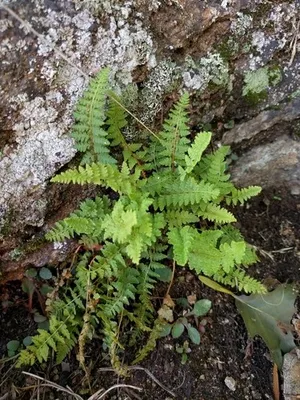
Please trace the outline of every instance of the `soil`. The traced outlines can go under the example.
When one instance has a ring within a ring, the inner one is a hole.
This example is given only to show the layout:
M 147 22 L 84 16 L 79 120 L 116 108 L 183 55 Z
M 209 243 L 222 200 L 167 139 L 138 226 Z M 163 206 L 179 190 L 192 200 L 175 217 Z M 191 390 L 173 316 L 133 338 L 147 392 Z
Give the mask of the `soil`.
M 159 340 L 156 349 L 141 365 L 146 370 L 133 370 L 127 379 L 118 378 L 112 371 L 100 371 L 109 365 L 102 352 L 100 343 L 94 342 L 88 350 L 88 363 L 92 393 L 102 388 L 106 390 L 114 385 L 123 383 L 141 388 L 141 392 L 127 387 L 112 390 L 104 399 L 120 399 L 167 400 L 173 398 L 172 391 L 179 400 L 191 399 L 195 400 L 272 399 L 272 365 L 267 348 L 259 338 L 255 338 L 251 346 L 242 319 L 238 314 L 233 300 L 227 295 L 215 292 L 204 286 L 188 270 L 180 269 L 177 273 L 170 293 L 173 299 L 194 294 L 199 298 L 209 298 L 212 302 L 212 309 L 209 313 L 206 331 L 202 335 L 200 346 L 190 345 L 191 350 L 186 365 L 181 364 L 181 355 L 175 351 L 176 343 L 182 344 L 186 337 L 175 340 L 170 337 Z M 299 248 L 300 228 L 300 197 L 291 197 L 284 188 L 275 191 L 269 191 L 236 210 L 241 231 L 249 242 L 257 247 L 261 262 L 249 272 L 254 276 L 263 279 L 276 279 L 281 282 L 292 281 L 300 282 L 300 252 Z M 31 315 L 26 307 L 26 295 L 22 292 L 20 282 L 11 282 L 0 288 L 0 294 L 3 306 L 0 310 L 0 357 L 6 357 L 6 343 L 10 340 L 17 339 L 22 340 L 26 336 L 34 334 L 36 326 Z M 37 380 L 23 375 L 20 370 L 14 369 L 14 360 L 4 363 L 0 361 L 0 399 L 71 399 L 71 397 L 55 390 L 38 386 Z M 68 385 L 85 399 L 89 397 L 88 393 L 84 394 L 83 389 L 87 387 L 83 371 L 79 369 L 75 355 L 71 355 L 62 365 L 49 364 L 31 367 L 30 372 L 64 386 Z M 236 390 L 229 389 L 225 384 L 225 378 L 233 378 Z M 166 289 L 163 284 L 161 290 L 163 294 Z M 161 383 L 156 383 L 151 374 Z

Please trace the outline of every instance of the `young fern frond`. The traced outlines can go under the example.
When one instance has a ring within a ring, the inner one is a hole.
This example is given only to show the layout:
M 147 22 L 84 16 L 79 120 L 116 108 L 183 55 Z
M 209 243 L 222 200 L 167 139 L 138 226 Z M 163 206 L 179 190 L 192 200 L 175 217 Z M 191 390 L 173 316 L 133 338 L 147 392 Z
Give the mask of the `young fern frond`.
M 231 195 L 227 196 L 226 197 L 226 202 L 228 205 L 231 204 L 236 205 L 239 203 L 243 205 L 245 201 L 249 200 L 250 198 L 258 195 L 261 191 L 261 187 L 257 186 L 248 186 L 250 187 L 239 189 L 233 188 L 231 192 Z
M 154 143 L 155 151 L 155 161 L 157 168 L 162 167 L 167 167 L 173 170 L 179 165 L 183 167 L 185 164 L 185 156 L 190 140 L 188 137 L 190 134 L 188 124 L 187 110 L 189 103 L 189 97 L 188 93 L 184 93 L 172 109 L 169 114 L 163 125 L 163 129 L 160 133 L 160 144 Z
M 88 89 L 84 93 L 82 97 L 77 104 L 76 109 L 74 114 L 75 118 L 75 123 L 72 132 L 72 136 L 75 140 L 77 150 L 78 150 L 84 154 L 81 163 L 84 164 L 89 164 L 93 162 L 100 162 L 106 164 L 113 164 L 117 162 L 110 154 L 109 142 L 107 138 L 107 132 L 104 128 L 106 115 L 106 107 L 107 93 L 109 85 L 109 69 L 105 68 L 98 74 L 96 78 L 91 79 Z

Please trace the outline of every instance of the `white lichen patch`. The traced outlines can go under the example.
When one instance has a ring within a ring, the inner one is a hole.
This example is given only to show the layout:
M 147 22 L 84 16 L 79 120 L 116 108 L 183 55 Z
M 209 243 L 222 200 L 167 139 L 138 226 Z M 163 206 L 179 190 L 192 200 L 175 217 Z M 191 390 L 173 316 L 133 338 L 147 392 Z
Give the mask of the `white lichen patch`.
M 179 70 L 173 62 L 165 60 L 159 63 L 156 68 L 154 68 L 150 74 L 148 79 L 145 84 L 141 94 L 141 98 L 140 101 L 143 106 L 143 111 L 141 116 L 141 120 L 145 123 L 152 123 L 154 119 L 161 110 L 163 102 L 163 97 L 165 93 L 171 90 L 172 86 L 176 80 L 179 76 Z
M 111 67 L 111 78 L 117 80 L 118 86 L 123 87 L 132 81 L 132 71 L 140 65 L 145 65 L 150 69 L 156 65 L 155 51 L 152 39 L 139 16 L 133 17 L 134 5 L 132 1 L 118 2 L 107 2 L 90 1 L 106 12 L 102 24 L 101 15 L 93 8 L 86 7 L 88 2 L 71 1 L 62 9 L 54 7 L 46 8 L 45 4 L 39 0 L 32 0 L 35 13 L 27 19 L 35 26 L 42 27 L 46 41 L 36 37 L 36 58 L 31 56 L 30 63 L 30 71 L 24 71 L 25 76 L 28 72 L 35 77 L 33 81 L 38 82 L 33 93 L 30 86 L 26 87 L 26 79 L 23 80 L 19 95 L 9 96 L 9 88 L 1 89 L 0 95 L 5 94 L 7 107 L 6 114 L 12 121 L 11 125 L 14 132 L 13 145 L 7 145 L 1 149 L 0 170 L 0 221 L 12 210 L 18 211 L 18 219 L 23 223 L 40 226 L 43 222 L 47 206 L 45 191 L 47 181 L 62 166 L 72 159 L 75 154 L 73 142 L 67 134 L 72 122 L 72 111 L 77 100 L 87 85 L 87 80 L 82 73 L 62 59 L 53 49 L 57 49 L 63 53 L 73 65 L 79 68 L 86 74 L 93 75 L 106 65 Z M 10 55 L 17 51 L 22 52 L 28 45 L 27 37 L 23 35 L 12 44 L 9 36 L 0 43 L 0 54 L 5 56 L 4 62 L 10 63 Z M 9 20 L 0 24 L 0 30 L 5 31 L 17 22 Z M 73 9 L 74 3 L 80 6 L 77 11 Z M 14 112 L 19 119 L 14 121 Z M 30 94 L 30 102 L 27 97 L 26 93 Z M 40 94 L 36 88 L 41 88 Z M 26 15 L 26 8 L 22 15 Z
M 35 225 L 42 225 L 43 221 L 44 213 L 46 209 L 46 200 L 40 197 L 43 195 L 46 180 L 52 176 L 58 168 L 68 162 L 75 154 L 73 142 L 69 137 L 63 134 L 71 121 L 67 118 L 66 120 L 58 119 L 58 112 L 43 99 L 38 97 L 30 102 L 26 102 L 24 107 L 21 112 L 21 123 L 15 124 L 13 128 L 16 135 L 17 148 L 11 152 L 8 145 L 3 152 L 9 154 L 0 160 L 0 221 L 11 206 L 16 210 L 23 210 L 22 220 Z M 53 97 L 49 95 L 50 99 L 57 97 L 57 93 L 53 93 Z M 36 212 L 32 212 L 36 208 Z
M 227 84 L 229 80 L 229 72 L 228 63 L 217 53 L 212 53 L 214 54 L 209 54 L 205 57 L 202 58 L 197 62 L 190 58 L 188 58 L 186 62 L 188 68 L 182 73 L 184 84 L 187 88 L 195 90 L 204 91 L 210 83 L 212 83 L 218 86 L 223 86 Z
M 253 23 L 253 19 L 251 15 L 243 14 L 242 12 L 238 12 L 237 14 L 237 18 L 231 23 L 231 29 L 232 33 L 238 36 L 242 36 L 248 33 L 249 31 L 252 27 Z

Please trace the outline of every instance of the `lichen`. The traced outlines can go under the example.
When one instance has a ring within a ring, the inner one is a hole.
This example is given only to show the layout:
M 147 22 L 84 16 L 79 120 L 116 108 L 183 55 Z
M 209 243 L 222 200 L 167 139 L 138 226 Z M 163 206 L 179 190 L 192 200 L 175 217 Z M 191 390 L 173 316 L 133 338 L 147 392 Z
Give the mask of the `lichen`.
M 204 91 L 208 86 L 211 83 L 218 86 L 227 86 L 229 79 L 229 70 L 228 63 L 223 59 L 219 53 L 213 53 L 201 58 L 198 62 L 189 57 L 186 60 L 186 65 L 187 69 L 183 72 L 183 76 L 184 84 L 187 88 L 195 90 Z
M 244 79 L 244 84 L 243 88 L 242 95 L 247 97 L 248 99 L 252 98 L 252 100 L 256 99 L 258 101 L 265 98 L 267 94 L 268 89 L 273 86 L 277 85 L 281 80 L 281 71 L 279 67 L 263 67 L 253 71 L 249 71 L 245 74 Z
M 141 120 L 145 123 L 151 124 L 158 113 L 161 110 L 163 101 L 165 94 L 172 91 L 174 85 L 179 78 L 179 70 L 173 62 L 166 60 L 164 60 L 157 65 L 151 72 L 141 91 L 139 98 L 139 101 L 142 106 L 141 115 Z
M 234 34 L 238 36 L 242 36 L 248 33 L 249 29 L 253 26 L 253 19 L 251 15 L 245 14 L 241 12 L 237 12 L 237 17 L 231 24 L 231 30 Z

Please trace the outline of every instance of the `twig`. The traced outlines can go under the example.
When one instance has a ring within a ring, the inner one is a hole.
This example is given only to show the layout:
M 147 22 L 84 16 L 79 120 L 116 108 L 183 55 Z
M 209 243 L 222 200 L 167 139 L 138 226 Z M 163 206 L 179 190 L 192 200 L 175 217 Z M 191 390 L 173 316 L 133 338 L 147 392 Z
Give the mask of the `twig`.
M 171 278 L 167 291 L 165 295 L 165 299 L 168 296 L 171 288 L 172 287 L 174 278 L 176 265 L 175 260 L 173 260 L 173 262 L 172 273 Z
M 139 370 L 143 371 L 159 386 L 164 390 L 174 397 L 176 397 L 176 395 L 173 391 L 168 388 L 163 384 L 147 369 L 143 367 L 139 366 L 130 366 L 129 365 L 128 370 Z M 99 368 L 98 371 L 109 372 L 116 372 L 116 370 L 114 368 L 110 367 L 102 367 L 104 368 Z
M 51 47 L 54 52 L 68 64 L 78 71 L 81 75 L 88 79 L 91 77 L 74 63 L 70 61 L 70 59 L 55 46 L 53 46 L 53 43 L 45 38 L 42 34 L 35 30 L 29 22 L 24 20 L 9 7 L 0 1 L 0 6 L 5 10 L 14 18 L 40 39 L 44 43 Z M 138 118 L 132 113 L 121 103 L 111 95 L 107 93 L 108 96 L 125 111 L 136 121 L 153 136 L 160 141 L 160 137 L 156 134 L 148 127 Z
M 34 378 L 42 381 L 46 383 L 39 385 L 41 386 L 52 387 L 56 389 L 64 392 L 73 396 L 78 400 L 83 400 L 83 398 L 79 395 L 75 393 L 69 388 L 68 389 L 61 386 L 57 384 L 39 376 L 25 371 L 22 371 L 23 374 L 30 376 Z
M 116 384 L 108 389 L 98 397 L 102 390 L 104 389 L 101 389 L 94 394 L 90 397 L 89 396 L 88 400 L 100 400 L 104 398 L 109 392 L 118 388 L 122 388 L 122 387 L 136 390 L 140 391 L 144 390 L 142 388 L 131 385 L 121 384 Z
M 297 50 L 297 43 L 299 31 L 300 25 L 300 19 L 299 19 L 296 26 L 294 26 L 295 30 L 295 31 L 294 35 L 290 44 L 290 49 L 292 49 L 291 56 L 290 60 L 288 64 L 289 68 L 291 66 L 294 60 Z

